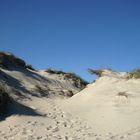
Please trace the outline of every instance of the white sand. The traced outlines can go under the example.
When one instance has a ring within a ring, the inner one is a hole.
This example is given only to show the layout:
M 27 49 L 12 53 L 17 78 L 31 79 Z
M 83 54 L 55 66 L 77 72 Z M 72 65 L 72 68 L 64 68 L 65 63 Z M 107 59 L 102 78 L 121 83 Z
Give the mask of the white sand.
M 110 139 L 123 139 L 127 140 L 130 139 L 135 140 L 133 139 L 139 140 L 140 138 L 140 131 L 139 133 L 140 127 L 140 80 L 133 80 L 135 79 L 127 80 L 125 78 L 125 73 L 108 73 L 106 72 L 103 77 L 99 78 L 95 83 L 89 85 L 88 87 L 71 98 L 63 103 L 63 108 L 68 111 L 75 116 L 80 116 L 80 118 L 85 119 L 88 123 L 93 129 L 93 132 L 99 134 L 97 135 L 102 135 L 102 139 L 105 139 L 106 134 L 110 134 Z M 118 93 L 125 92 L 125 94 L 123 95 Z M 121 137 L 123 138 L 119 138 L 119 136 Z
M 50 99 L 42 98 L 37 98 L 33 97 L 31 101 L 23 101 L 25 102 L 23 103 L 32 108 L 35 108 L 37 112 L 38 112 L 44 116 L 24 115 L 14 115 L 8 118 L 0 123 L 1 127 L 0 128 L 0 139 L 3 140 L 54 140 L 83 140 L 90 139 L 93 134 L 91 128 L 84 122 L 79 118 L 74 117 L 67 113 L 66 113 L 59 108 L 54 100 Z M 57 103 L 59 102 L 61 101 L 57 101 Z
M 125 79 L 126 75 L 125 73 L 113 73 L 107 70 L 102 77 L 98 79 L 95 83 L 88 85 L 85 89 L 69 99 L 46 98 L 44 97 L 39 98 L 30 96 L 32 100 L 26 100 L 20 101 L 20 104 L 16 104 L 13 108 L 11 105 L 11 115 L 4 120 L 0 122 L 0 140 L 140 140 L 140 80 L 133 80 L 135 79 L 127 80 Z M 45 88 L 45 82 L 37 76 L 38 81 L 19 72 L 11 72 L 5 71 L 10 75 L 17 78 L 17 79 L 21 80 L 23 86 L 27 89 L 34 89 L 34 85 L 38 84 L 44 88 Z M 39 72 L 40 75 L 50 80 L 52 78 L 54 82 L 50 82 L 50 86 L 54 87 L 54 89 L 60 88 L 63 89 L 63 86 L 68 88 L 72 88 L 70 82 L 66 83 L 61 81 L 58 77 L 52 77 L 47 74 L 47 75 L 43 72 Z M 121 92 L 125 92 L 125 95 L 119 94 Z

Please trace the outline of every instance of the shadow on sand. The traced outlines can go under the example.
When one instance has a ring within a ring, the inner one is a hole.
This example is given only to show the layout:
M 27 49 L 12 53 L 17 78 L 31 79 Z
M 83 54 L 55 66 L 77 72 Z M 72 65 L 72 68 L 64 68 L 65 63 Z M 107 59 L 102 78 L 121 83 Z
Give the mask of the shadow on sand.
M 34 116 L 34 117 L 38 116 L 43 117 L 44 115 L 27 106 L 24 105 L 18 102 L 12 101 L 12 103 L 9 103 L 9 104 L 6 110 L 2 113 L 0 113 L 0 121 L 2 121 L 6 119 L 8 117 L 13 116 L 11 115 L 16 115 L 23 116 L 21 115 L 26 116 Z

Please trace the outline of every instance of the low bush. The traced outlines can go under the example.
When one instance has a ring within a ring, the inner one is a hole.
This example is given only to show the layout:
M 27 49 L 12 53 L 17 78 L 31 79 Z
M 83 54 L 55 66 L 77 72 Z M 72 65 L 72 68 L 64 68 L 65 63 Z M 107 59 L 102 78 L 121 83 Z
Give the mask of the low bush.
M 135 70 L 128 72 L 128 77 L 127 78 L 129 79 L 134 78 L 135 79 L 139 79 L 140 77 L 140 69 L 135 69 Z

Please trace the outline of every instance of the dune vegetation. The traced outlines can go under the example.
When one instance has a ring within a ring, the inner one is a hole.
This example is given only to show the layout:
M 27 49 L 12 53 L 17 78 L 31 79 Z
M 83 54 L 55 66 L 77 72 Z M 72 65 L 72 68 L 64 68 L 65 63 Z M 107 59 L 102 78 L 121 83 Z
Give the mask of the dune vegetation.
M 134 78 L 135 79 L 139 79 L 140 77 L 140 69 L 135 69 L 135 70 L 128 72 L 128 77 L 126 78 L 130 79 Z
M 45 71 L 51 74 L 55 74 L 62 75 L 66 78 L 69 79 L 71 79 L 77 83 L 78 83 L 85 86 L 89 83 L 86 81 L 78 75 L 72 72 L 65 72 L 61 70 L 57 70 L 49 68 L 50 69 L 48 69 Z
M 5 112 L 6 109 L 9 101 L 10 101 L 10 98 L 4 86 L 5 85 L 0 85 L 0 113 L 3 112 Z

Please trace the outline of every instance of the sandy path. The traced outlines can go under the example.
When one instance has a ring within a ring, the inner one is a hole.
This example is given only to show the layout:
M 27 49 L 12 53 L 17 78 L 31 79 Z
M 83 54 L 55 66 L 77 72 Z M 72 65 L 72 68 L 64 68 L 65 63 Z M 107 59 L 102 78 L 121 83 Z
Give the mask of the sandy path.
M 136 128 L 129 131 L 125 133 L 114 135 L 110 132 L 106 133 L 106 135 L 105 135 L 94 133 L 94 125 L 92 129 L 92 127 L 80 118 L 76 117 L 76 115 L 72 116 L 71 114 L 65 112 L 59 107 L 58 102 L 63 102 L 61 101 L 54 102 L 54 100 L 42 98 L 35 98 L 31 101 L 27 101 L 23 103 L 27 105 L 39 112 L 45 115 L 43 116 L 23 116 L 25 115 L 19 116 L 17 115 L 9 117 L 4 121 L 1 122 L 0 133 L 0 139 L 3 140 L 139 140 L 140 138 L 140 128 Z
M 33 101 L 27 101 L 26 104 L 40 112 L 45 115 L 43 117 L 41 116 L 17 116 L 19 115 L 12 116 L 1 122 L 0 133 L 0 139 L 3 140 L 53 140 L 85 140 L 90 139 L 92 140 L 94 133 L 92 133 L 91 129 L 86 123 L 86 122 L 81 121 L 80 118 L 73 118 L 71 115 L 64 112 L 51 100 L 41 99 L 34 98 Z

